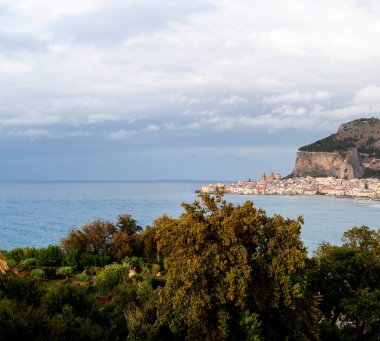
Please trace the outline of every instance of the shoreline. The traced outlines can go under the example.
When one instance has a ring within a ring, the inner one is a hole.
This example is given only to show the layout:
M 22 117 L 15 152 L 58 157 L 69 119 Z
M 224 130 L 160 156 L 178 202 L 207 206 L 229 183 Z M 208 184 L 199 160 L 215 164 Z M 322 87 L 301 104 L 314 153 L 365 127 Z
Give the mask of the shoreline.
M 375 178 L 357 179 L 339 179 L 331 177 L 323 178 L 303 177 L 289 178 L 283 179 L 279 176 L 264 177 L 260 181 L 239 181 L 228 184 L 219 183 L 202 186 L 199 193 L 215 194 L 219 190 L 223 190 L 225 194 L 234 195 L 259 195 L 298 196 L 321 196 L 332 197 L 340 199 L 346 199 L 380 202 L 380 179 Z
M 283 197 L 303 197 L 307 198 L 312 197 L 319 197 L 324 198 L 322 197 L 333 199 L 342 199 L 359 201 L 368 202 L 380 202 L 380 198 L 361 197 L 347 196 L 339 196 L 320 194 L 311 195 L 299 194 L 247 194 L 243 194 L 231 193 L 225 192 L 225 194 L 235 196 L 261 196 L 276 197 L 274 196 Z M 205 193 L 198 190 L 196 193 L 201 193 L 199 194 Z M 210 194 L 216 194 L 216 192 L 212 193 L 207 193 Z

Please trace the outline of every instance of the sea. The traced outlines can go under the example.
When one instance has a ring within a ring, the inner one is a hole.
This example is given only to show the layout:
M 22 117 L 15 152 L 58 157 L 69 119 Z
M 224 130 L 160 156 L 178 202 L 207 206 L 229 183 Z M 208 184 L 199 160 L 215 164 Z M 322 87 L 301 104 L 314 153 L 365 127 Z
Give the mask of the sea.
M 85 224 L 97 219 L 107 220 L 115 222 L 119 214 L 130 214 L 143 227 L 151 225 L 156 218 L 164 214 L 177 218 L 183 211 L 182 202 L 190 203 L 197 199 L 195 191 L 209 182 L 201 181 L 143 181 L 139 182 L 0 182 L 0 250 L 8 250 L 18 247 L 44 247 L 50 244 L 59 245 L 60 238 L 67 236 L 69 230 L 81 227 Z M 311 256 L 322 242 L 339 245 L 344 232 L 351 227 L 364 225 L 374 228 L 380 228 L 380 202 L 326 197 L 282 196 L 226 195 L 225 199 L 238 205 L 248 200 L 253 201 L 254 205 L 263 209 L 270 215 L 279 214 L 292 219 L 302 215 L 304 219 L 301 236 Z

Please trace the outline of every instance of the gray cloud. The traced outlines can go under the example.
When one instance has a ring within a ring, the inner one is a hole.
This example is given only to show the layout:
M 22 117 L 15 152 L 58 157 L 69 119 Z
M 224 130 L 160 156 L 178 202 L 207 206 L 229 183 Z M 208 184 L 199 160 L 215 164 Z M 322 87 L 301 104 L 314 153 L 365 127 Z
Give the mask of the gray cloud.
M 180 148 L 197 148 L 207 150 L 216 146 L 243 148 L 283 146 L 293 148 L 335 131 L 340 123 L 358 117 L 380 115 L 380 72 L 378 66 L 380 55 L 378 40 L 380 33 L 380 4 L 376 1 L 303 1 L 201 0 L 189 2 L 165 0 L 159 2 L 130 0 L 59 0 L 52 2 L 41 0 L 0 0 L 0 129 L 4 158 L 11 154 L 4 151 L 7 147 L 22 159 L 23 149 L 30 142 L 29 155 L 44 154 L 49 147 L 68 153 L 83 149 L 89 156 L 104 148 L 144 155 L 139 152 L 153 146 L 159 150 L 174 145 Z M 67 144 L 76 148 L 65 150 Z M 292 160 L 288 158 L 288 168 Z
M 146 0 L 131 0 L 127 1 L 115 0 L 109 0 L 94 10 L 77 16 L 67 15 L 63 16 L 60 20 L 52 25 L 52 29 L 59 39 L 66 40 L 77 43 L 107 44 L 122 43 L 134 36 L 154 35 L 163 30 L 167 30 L 184 21 L 192 14 L 209 10 L 213 8 L 211 2 L 197 0 L 189 2 L 182 2 L 170 0 L 163 0 L 158 2 L 154 2 Z

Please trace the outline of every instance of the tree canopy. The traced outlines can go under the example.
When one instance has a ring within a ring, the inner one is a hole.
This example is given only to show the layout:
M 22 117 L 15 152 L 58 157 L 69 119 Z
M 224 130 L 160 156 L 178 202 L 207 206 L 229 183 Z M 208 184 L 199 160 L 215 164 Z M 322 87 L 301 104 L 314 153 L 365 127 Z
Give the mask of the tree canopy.
M 309 319 L 312 313 L 313 299 L 309 300 L 303 295 L 307 254 L 300 237 L 302 218 L 296 220 L 286 219 L 278 215 L 269 218 L 263 210 L 255 208 L 250 200 L 241 205 L 234 205 L 223 200 L 220 195 L 213 197 L 202 195 L 200 201 L 196 201 L 192 204 L 183 204 L 185 211 L 178 219 L 167 219 L 158 230 L 158 251 L 164 255 L 164 266 L 167 272 L 167 282 L 161 296 L 161 317 L 167 320 L 172 331 L 192 339 L 216 340 L 253 338 L 259 331 L 259 325 L 266 334 L 274 338 L 314 337 L 317 333 Z M 306 324 L 310 328 L 307 332 L 300 326 Z M 298 316 L 289 321 L 289 314 Z

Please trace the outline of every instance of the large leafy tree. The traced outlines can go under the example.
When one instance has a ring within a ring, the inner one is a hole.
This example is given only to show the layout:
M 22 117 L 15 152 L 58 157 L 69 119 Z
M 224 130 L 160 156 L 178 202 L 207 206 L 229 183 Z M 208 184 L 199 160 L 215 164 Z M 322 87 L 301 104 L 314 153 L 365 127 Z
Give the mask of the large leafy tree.
M 317 252 L 316 257 L 319 266 L 311 273 L 310 282 L 314 289 L 320 293 L 322 299 L 320 307 L 324 315 L 325 321 L 330 324 L 330 332 L 335 328 L 344 334 L 346 339 L 351 339 L 371 340 L 380 338 L 379 320 L 380 316 L 380 230 L 372 230 L 366 226 L 352 228 L 343 234 L 343 246 L 333 246 L 329 244 L 322 244 Z
M 113 237 L 111 248 L 111 252 L 114 258 L 119 261 L 123 259 L 127 256 L 129 257 L 137 253 L 138 253 L 138 245 L 137 236 L 143 229 L 138 225 L 136 220 L 131 217 L 133 216 L 126 214 L 122 215 L 119 215 L 115 231 Z
M 112 235 L 116 230 L 114 225 L 110 222 L 100 220 L 96 220 L 83 226 L 83 229 L 74 229 L 70 231 L 68 237 L 61 239 L 61 245 L 65 251 L 75 254 L 77 257 L 86 254 L 90 254 L 103 256 L 112 243 Z
M 164 265 L 167 272 L 167 283 L 161 295 L 159 314 L 160 318 L 168 322 L 172 332 L 189 339 L 210 340 L 237 339 L 258 339 L 261 334 L 270 339 L 299 338 L 317 338 L 313 304 L 304 295 L 306 251 L 300 239 L 301 218 L 295 220 L 285 219 L 280 216 L 268 217 L 263 210 L 255 208 L 250 200 L 241 205 L 235 205 L 228 203 L 218 194 L 215 198 L 203 194 L 200 201 L 196 201 L 192 204 L 183 204 L 185 211 L 178 219 L 165 218 L 160 224 L 157 234 L 159 251 L 164 257 Z

